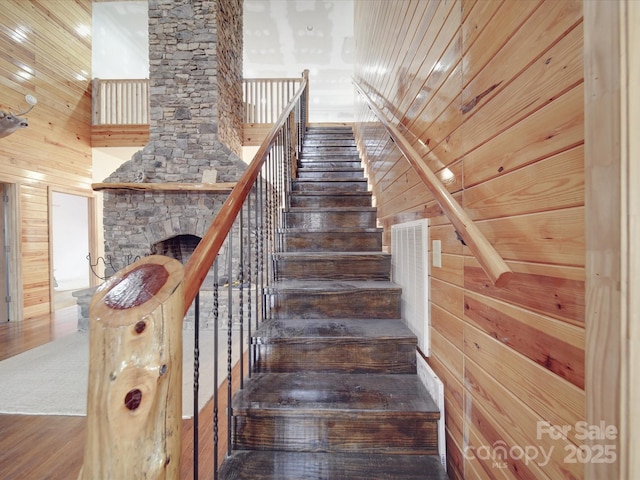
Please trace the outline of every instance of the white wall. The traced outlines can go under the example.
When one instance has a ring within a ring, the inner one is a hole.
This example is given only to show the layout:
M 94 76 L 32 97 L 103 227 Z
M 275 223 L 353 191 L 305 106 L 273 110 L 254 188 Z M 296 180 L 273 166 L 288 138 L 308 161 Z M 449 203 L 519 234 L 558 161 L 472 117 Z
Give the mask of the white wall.
M 92 36 L 92 78 L 111 79 L 138 79 L 149 78 L 148 39 L 148 12 L 147 1 L 132 1 L 94 2 L 92 6 L 93 17 Z

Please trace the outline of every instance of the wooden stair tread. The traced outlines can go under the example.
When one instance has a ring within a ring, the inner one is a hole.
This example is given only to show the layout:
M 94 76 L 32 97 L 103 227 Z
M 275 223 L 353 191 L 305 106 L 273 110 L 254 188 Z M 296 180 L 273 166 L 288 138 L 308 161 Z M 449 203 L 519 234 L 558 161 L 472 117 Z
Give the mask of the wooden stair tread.
M 310 293 L 312 292 L 320 294 L 324 292 L 329 293 L 363 291 L 374 291 L 382 293 L 385 291 L 397 291 L 402 289 L 398 285 L 390 281 L 370 280 L 342 280 L 336 281 L 311 279 L 313 280 L 296 279 L 294 280 L 281 280 L 273 283 L 268 289 L 268 293 L 292 293 L 301 292 Z
M 305 417 L 312 415 L 316 417 L 348 417 L 357 414 L 371 417 L 378 416 L 399 415 L 406 417 L 427 418 L 434 421 L 439 419 L 440 415 L 438 408 L 425 389 L 417 375 L 387 374 L 369 374 L 297 372 L 293 373 L 258 374 L 253 376 L 243 389 L 235 396 L 233 404 L 234 415 L 249 416 L 272 416 Z
M 376 212 L 376 207 L 364 206 L 332 206 L 330 207 L 290 207 L 287 211 L 287 213 L 303 213 L 307 212 L 314 213 L 337 212 Z
M 319 480 L 338 479 L 361 480 L 449 480 L 440 462 L 439 457 L 434 455 L 397 455 L 346 453 L 294 452 L 264 451 L 246 451 L 238 450 L 225 460 L 225 464 L 220 472 L 221 480 Z
M 307 134 L 328 133 L 343 133 L 352 135 L 353 131 L 352 127 L 347 125 L 339 126 L 326 126 L 309 126 L 306 132 Z
M 362 168 L 362 162 L 358 155 L 354 154 L 350 155 L 354 158 L 345 158 L 343 155 L 335 159 L 326 159 L 321 157 L 313 156 L 310 158 L 305 158 L 303 154 L 301 153 L 298 158 L 298 164 L 307 168 L 313 168 L 314 166 L 323 168 L 327 168 L 327 163 L 335 163 L 334 167 L 343 167 L 347 164 L 356 162 L 354 163 L 358 164 L 348 168 Z
M 352 233 L 382 233 L 384 228 L 378 227 L 333 227 L 313 228 L 291 227 L 278 229 L 278 233 Z
M 295 251 L 293 252 L 279 252 L 273 254 L 274 258 L 296 258 L 314 260 L 314 259 L 323 260 L 329 259 L 342 260 L 357 260 L 387 258 L 391 256 L 389 253 L 383 252 L 347 252 L 325 251 L 310 252 L 302 251 Z
M 305 139 L 304 146 L 307 147 L 329 147 L 333 148 L 337 147 L 344 148 L 356 148 L 357 146 L 354 140 L 345 137 L 340 139 L 335 137 L 331 139 L 328 138 L 316 137 L 317 138 Z
M 400 319 L 389 319 L 383 320 L 367 318 L 363 319 L 343 318 L 332 319 L 318 318 L 301 319 L 297 317 L 284 320 L 269 320 L 259 328 L 253 337 L 252 344 L 255 352 L 254 373 L 289 373 L 293 372 L 395 374 L 416 374 L 416 354 L 417 338 Z
M 326 190 L 310 191 L 299 191 L 291 192 L 291 196 L 304 197 L 322 197 L 339 195 L 342 196 L 359 196 L 357 197 L 365 196 L 372 197 L 372 191 L 342 191 L 338 190 L 324 189 Z
M 333 151 L 331 152 L 301 152 L 299 157 L 299 161 L 301 165 L 303 165 L 308 162 L 320 162 L 324 161 L 337 162 L 345 162 L 362 161 L 357 153 L 344 153 L 340 154 Z
M 331 167 L 309 166 L 301 166 L 298 171 L 303 170 L 307 172 L 339 172 L 337 173 L 346 172 L 364 172 L 364 169 L 360 167 Z
M 418 344 L 415 336 L 401 320 L 377 319 L 325 319 L 294 319 L 270 320 L 261 325 L 253 335 L 252 344 L 270 344 L 297 341 L 311 342 L 332 339 L 348 340 L 353 339 L 374 339 L 385 340 L 392 339 L 405 343 Z
M 363 177 L 364 178 L 349 178 L 335 177 L 333 178 L 322 179 L 318 178 L 297 178 L 292 182 L 297 183 L 324 183 L 332 182 L 339 183 L 356 182 L 367 183 L 367 179 Z
M 308 252 L 300 251 L 272 253 L 274 269 L 276 278 L 281 280 L 288 279 L 306 279 L 343 280 L 347 279 L 354 280 L 367 280 L 386 281 L 390 280 L 391 266 L 391 255 L 381 252 L 354 252 L 334 251 L 330 252 L 322 251 Z

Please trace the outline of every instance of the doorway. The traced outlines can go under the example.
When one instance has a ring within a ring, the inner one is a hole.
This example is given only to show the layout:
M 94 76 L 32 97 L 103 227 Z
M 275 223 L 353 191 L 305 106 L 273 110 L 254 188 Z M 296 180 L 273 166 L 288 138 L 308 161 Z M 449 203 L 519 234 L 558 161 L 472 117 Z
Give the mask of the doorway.
M 55 311 L 76 305 L 76 298 L 72 296 L 72 292 L 90 287 L 90 264 L 88 258 L 90 251 L 90 198 L 80 195 L 51 191 L 51 231 L 52 293 L 51 310 Z
M 22 279 L 20 259 L 21 255 L 20 232 L 20 219 L 18 195 L 18 185 L 11 183 L 0 182 L 0 192 L 1 196 L 0 203 L 0 322 L 13 321 L 22 321 Z
M 0 322 L 4 322 L 9 321 L 10 317 L 9 307 L 11 298 L 8 286 L 11 274 L 9 267 L 9 253 L 10 249 L 9 236 L 9 230 L 7 226 L 9 215 L 8 208 L 9 210 L 8 194 L 6 190 L 6 185 L 1 183 L 2 205 L 2 211 L 0 215 Z

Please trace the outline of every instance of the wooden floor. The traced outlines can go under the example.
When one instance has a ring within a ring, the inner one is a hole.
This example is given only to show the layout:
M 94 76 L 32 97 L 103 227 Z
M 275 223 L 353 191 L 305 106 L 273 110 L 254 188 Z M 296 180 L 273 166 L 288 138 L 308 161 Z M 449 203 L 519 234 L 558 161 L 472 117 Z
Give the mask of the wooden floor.
M 76 479 L 81 468 L 84 448 L 86 418 L 70 416 L 48 416 L 0 415 L 0 479 L 5 480 L 63 480 Z M 0 360 L 10 357 L 76 331 L 77 321 L 76 306 L 59 310 L 54 314 L 18 322 L 9 322 L 0 325 Z M 210 402 L 200 411 L 199 442 L 199 478 L 213 478 L 213 434 L 212 427 L 213 407 Z M 183 420 L 182 436 L 181 479 L 193 479 L 193 421 Z M 226 435 L 221 433 L 219 451 L 226 451 Z M 226 412 L 226 393 L 220 399 L 219 411 Z M 226 433 L 226 419 L 223 414 L 218 429 Z M 226 392 L 226 383 L 221 386 L 221 390 Z

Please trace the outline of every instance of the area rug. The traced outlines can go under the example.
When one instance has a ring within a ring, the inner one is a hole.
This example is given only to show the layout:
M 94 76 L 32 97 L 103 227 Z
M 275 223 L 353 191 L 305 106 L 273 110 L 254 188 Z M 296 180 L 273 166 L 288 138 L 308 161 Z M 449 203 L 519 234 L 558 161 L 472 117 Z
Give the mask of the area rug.
M 88 332 L 76 332 L 0 362 L 0 413 L 12 414 L 85 416 L 86 412 L 89 349 L 88 345 L 89 337 Z M 199 389 L 199 409 L 213 396 L 214 334 L 209 331 L 200 332 Z M 185 331 L 183 338 L 183 418 L 193 417 L 193 357 L 194 331 Z M 226 378 L 226 354 L 227 346 L 226 333 L 221 332 L 219 342 L 223 363 L 219 368 L 220 382 Z

